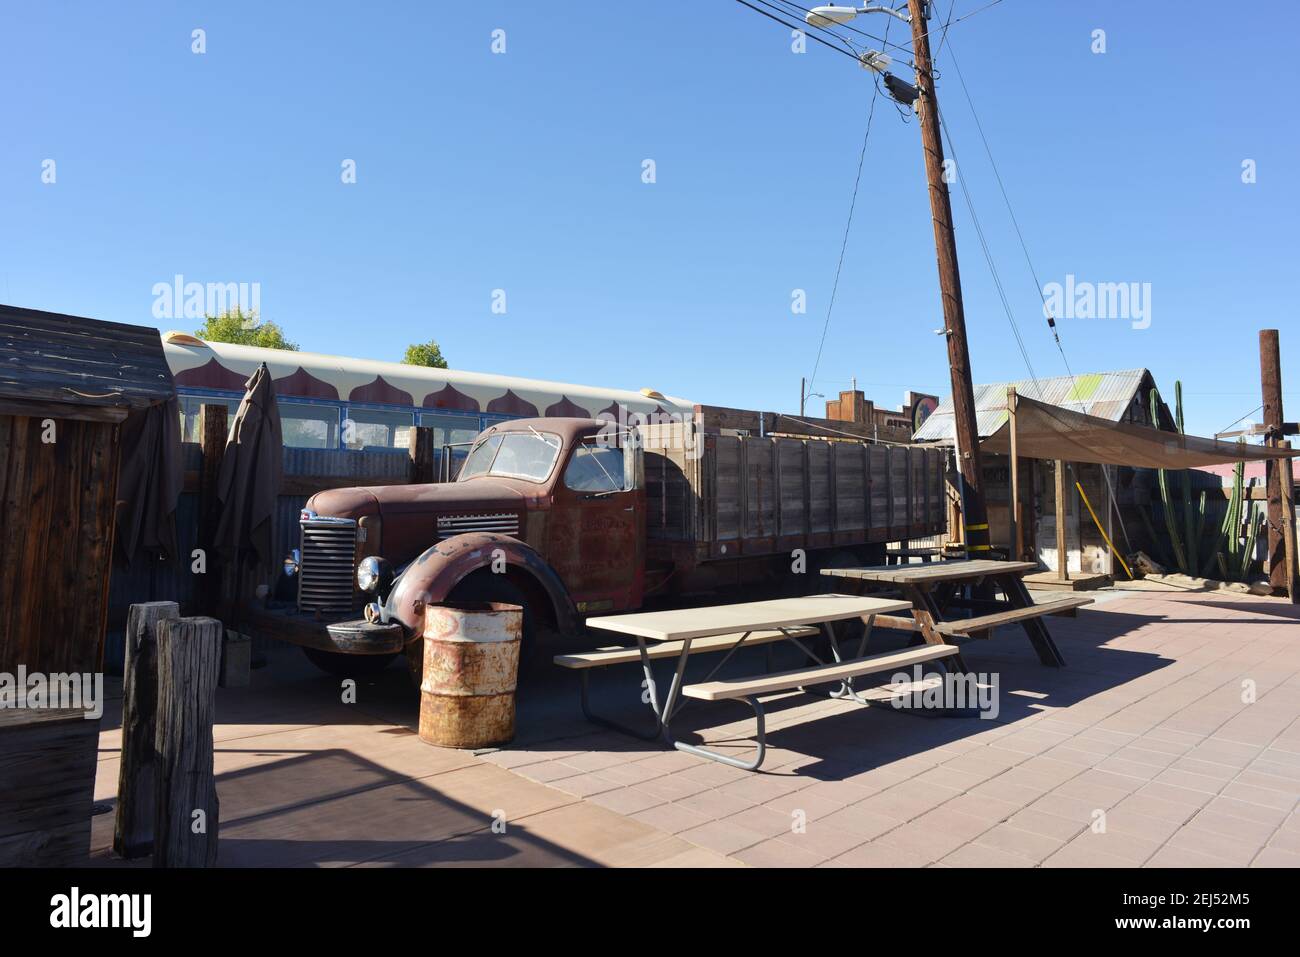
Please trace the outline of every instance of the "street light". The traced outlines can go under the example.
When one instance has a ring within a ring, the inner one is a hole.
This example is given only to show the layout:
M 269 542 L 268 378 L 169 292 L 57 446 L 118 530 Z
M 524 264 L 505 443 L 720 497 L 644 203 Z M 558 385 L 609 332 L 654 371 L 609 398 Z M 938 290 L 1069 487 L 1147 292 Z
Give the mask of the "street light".
M 911 22 L 910 17 L 898 10 L 883 6 L 866 5 L 860 8 L 837 5 L 825 5 L 813 8 L 806 13 L 805 20 L 810 26 L 821 27 L 846 24 L 860 14 L 880 13 L 896 17 L 907 24 Z

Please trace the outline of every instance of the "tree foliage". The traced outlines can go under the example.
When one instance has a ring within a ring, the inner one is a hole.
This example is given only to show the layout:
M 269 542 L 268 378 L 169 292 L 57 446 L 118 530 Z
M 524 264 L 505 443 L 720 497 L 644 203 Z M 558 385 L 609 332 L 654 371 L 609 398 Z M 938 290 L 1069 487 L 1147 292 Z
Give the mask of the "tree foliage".
M 202 327 L 193 333 L 203 340 L 294 351 L 299 349 L 298 345 L 287 340 L 282 330 L 275 322 L 259 320 L 256 312 L 245 312 L 238 308 L 213 316 L 207 316 Z
M 446 369 L 448 365 L 437 342 L 431 339 L 428 343 L 421 343 L 408 345 L 402 362 L 407 364 Z

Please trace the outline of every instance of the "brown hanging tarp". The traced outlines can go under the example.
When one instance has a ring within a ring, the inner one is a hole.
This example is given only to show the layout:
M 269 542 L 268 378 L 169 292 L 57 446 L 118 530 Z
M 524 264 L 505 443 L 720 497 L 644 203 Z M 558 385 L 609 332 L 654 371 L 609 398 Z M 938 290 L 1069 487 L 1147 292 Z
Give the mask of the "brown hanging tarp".
M 1186 435 L 1096 417 L 1019 396 L 1016 407 L 1018 456 L 1038 459 L 1176 470 L 1227 463 L 1276 459 L 1300 455 L 1300 450 L 1292 451 Z M 1010 454 L 1010 425 L 1008 421 L 980 443 L 983 451 L 996 454 Z
M 246 383 L 246 393 L 231 424 L 215 492 L 222 508 L 213 543 L 224 558 L 238 561 L 254 553 L 261 563 L 273 562 L 273 523 L 282 475 L 282 445 L 281 424 L 270 373 L 263 362 Z

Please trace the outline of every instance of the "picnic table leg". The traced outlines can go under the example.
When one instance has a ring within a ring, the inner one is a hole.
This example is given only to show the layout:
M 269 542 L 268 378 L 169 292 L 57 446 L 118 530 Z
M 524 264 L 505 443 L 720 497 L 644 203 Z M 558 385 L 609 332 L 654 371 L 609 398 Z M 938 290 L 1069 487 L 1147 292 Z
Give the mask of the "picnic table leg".
M 584 669 L 581 673 L 580 701 L 583 714 L 589 721 L 641 740 L 652 741 L 659 738 L 663 729 L 663 722 L 661 712 L 657 699 L 657 690 L 644 638 L 638 637 L 638 641 L 646 689 L 649 699 L 649 704 L 655 719 L 653 728 L 647 732 L 636 729 L 596 713 L 591 705 L 589 683 L 591 669 Z
M 1021 623 L 1042 664 L 1052 667 L 1063 667 L 1067 663 L 1051 636 L 1046 624 L 1041 617 L 1026 620 Z M 1015 608 L 1025 608 L 1034 606 L 1032 598 L 1020 577 L 1016 575 L 1000 576 L 1000 583 L 1009 602 Z
M 919 626 L 921 641 L 926 644 L 936 645 L 949 644 L 948 640 L 938 632 L 935 625 L 944 619 L 932 595 L 924 587 L 917 586 L 908 588 L 913 605 L 913 617 Z M 954 653 L 944 664 L 951 663 L 950 667 L 957 673 L 967 673 L 968 670 L 960 653 Z

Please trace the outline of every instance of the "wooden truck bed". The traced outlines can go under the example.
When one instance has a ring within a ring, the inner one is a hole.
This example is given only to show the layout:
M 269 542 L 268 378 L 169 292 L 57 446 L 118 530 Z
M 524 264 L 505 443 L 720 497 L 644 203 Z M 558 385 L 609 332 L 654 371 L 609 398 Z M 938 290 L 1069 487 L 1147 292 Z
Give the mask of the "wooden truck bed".
M 650 426 L 642 428 L 647 496 L 647 538 L 652 544 L 693 545 L 698 561 L 790 552 L 794 549 L 890 542 L 940 533 L 945 527 L 944 452 L 915 446 L 889 446 L 851 440 L 697 433 L 689 443 L 681 440 L 683 426 Z

